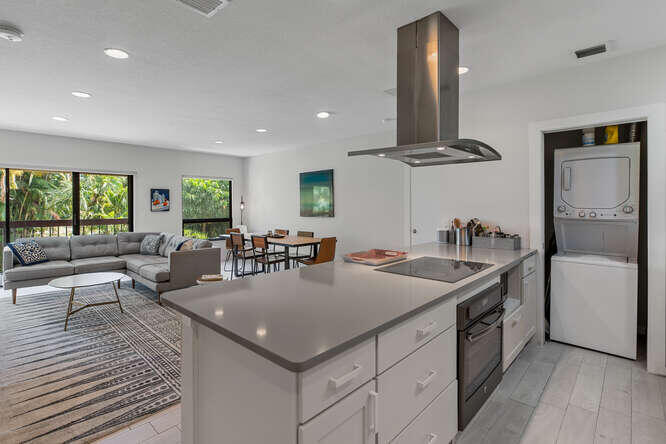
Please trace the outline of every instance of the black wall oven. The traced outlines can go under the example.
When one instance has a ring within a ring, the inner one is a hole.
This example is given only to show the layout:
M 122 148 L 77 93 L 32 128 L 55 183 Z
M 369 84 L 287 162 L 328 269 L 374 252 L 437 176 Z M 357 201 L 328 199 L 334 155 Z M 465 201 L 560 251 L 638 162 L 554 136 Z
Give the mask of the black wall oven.
M 459 387 L 458 412 L 458 424 L 459 430 L 463 430 L 482 406 L 500 382 L 502 378 L 502 364 L 503 318 L 504 312 L 503 303 L 505 292 L 505 286 L 501 283 L 497 283 L 458 305 L 457 309 L 458 349 L 458 365 L 457 374 Z

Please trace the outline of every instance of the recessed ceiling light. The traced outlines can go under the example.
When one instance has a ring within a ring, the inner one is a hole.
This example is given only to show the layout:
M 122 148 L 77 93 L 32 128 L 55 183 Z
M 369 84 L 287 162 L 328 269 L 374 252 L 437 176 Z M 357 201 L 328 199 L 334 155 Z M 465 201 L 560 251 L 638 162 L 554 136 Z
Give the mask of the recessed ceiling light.
M 104 53 L 108 56 L 112 58 L 119 59 L 125 59 L 129 58 L 129 53 L 121 49 L 115 48 L 105 48 Z
M 321 111 L 316 114 L 316 117 L 320 119 L 325 119 L 329 118 L 332 114 L 332 113 L 325 111 Z
M 220 140 L 218 140 L 213 143 L 217 144 L 221 144 L 224 142 Z
M 67 122 L 68 120 L 67 118 L 60 116 L 53 116 L 52 119 L 53 120 L 60 122 Z
M 422 162 L 418 160 L 417 160 L 413 162 L 416 164 L 420 164 Z
M 260 133 L 265 133 L 269 130 L 263 128 L 259 128 L 255 130 L 257 131 L 255 132 Z
M 7 40 L 14 43 L 21 42 L 23 39 L 24 34 L 17 28 L 12 25 L 8 24 L 2 24 L 0 27 L 0 38 Z
M 459 66 L 458 69 L 458 74 L 460 75 L 467 74 L 465 73 L 469 72 L 469 68 L 464 66 Z
M 74 96 L 78 98 L 82 98 L 87 99 L 92 97 L 93 96 L 89 93 L 81 91 L 75 91 L 71 93 Z
M 379 157 L 386 157 L 386 154 L 382 153 L 378 154 Z
M 438 152 L 439 151 L 442 151 L 446 149 L 446 147 L 444 146 L 440 147 L 437 147 Z
M 474 155 L 471 155 L 466 157 L 469 159 L 475 159 L 478 157 Z

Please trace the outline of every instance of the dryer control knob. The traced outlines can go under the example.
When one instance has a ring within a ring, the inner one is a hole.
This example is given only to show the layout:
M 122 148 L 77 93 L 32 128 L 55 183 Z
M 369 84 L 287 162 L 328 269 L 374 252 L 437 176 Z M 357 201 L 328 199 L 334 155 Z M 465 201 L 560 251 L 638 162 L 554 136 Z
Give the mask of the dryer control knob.
M 583 217 L 585 217 L 585 213 L 584 211 L 580 211 L 578 214 L 578 216 L 582 218 Z
M 596 212 L 591 212 L 588 214 L 590 215 L 588 216 L 593 218 L 597 216 Z
M 632 206 L 628 205 L 624 207 L 623 208 L 623 212 L 627 214 L 631 214 L 634 210 L 634 208 Z
M 567 207 L 560 205 L 562 206 L 558 206 L 557 209 L 559 213 L 565 212 L 566 208 Z

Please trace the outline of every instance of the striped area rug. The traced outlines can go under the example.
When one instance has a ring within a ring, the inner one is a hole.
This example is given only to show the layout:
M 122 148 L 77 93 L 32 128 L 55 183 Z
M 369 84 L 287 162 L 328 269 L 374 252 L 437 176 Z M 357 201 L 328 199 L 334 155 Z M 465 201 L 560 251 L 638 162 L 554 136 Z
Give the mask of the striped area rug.
M 119 293 L 125 314 L 121 314 L 117 305 L 107 305 L 85 309 L 70 318 L 67 333 L 63 329 L 69 291 L 56 291 L 21 297 L 20 292 L 17 305 L 13 305 L 10 298 L 0 299 L 0 443 L 50 443 L 91 442 L 181 401 L 181 324 L 177 315 L 156 303 L 156 295 L 144 287 L 131 288 L 124 283 Z M 113 291 L 110 285 L 77 290 L 75 301 L 96 302 L 113 298 Z

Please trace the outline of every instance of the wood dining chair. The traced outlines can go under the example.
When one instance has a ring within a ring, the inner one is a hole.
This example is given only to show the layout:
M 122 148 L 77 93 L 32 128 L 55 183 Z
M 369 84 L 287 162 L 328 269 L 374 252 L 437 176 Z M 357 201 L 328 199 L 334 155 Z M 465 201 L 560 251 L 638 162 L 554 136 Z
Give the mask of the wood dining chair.
M 246 261 L 248 260 L 252 261 L 254 258 L 254 252 L 253 248 L 246 248 L 244 234 L 235 232 L 231 232 L 230 235 L 232 242 L 232 250 L 234 258 L 234 263 L 233 270 L 231 274 L 233 279 L 234 274 L 238 271 L 238 264 L 239 260 L 242 260 L 242 266 L 241 277 L 245 276 Z
M 286 258 L 285 256 L 280 254 L 271 252 L 269 249 L 269 245 L 267 240 L 267 236 L 263 236 L 253 235 L 251 239 L 254 257 L 253 274 L 257 273 L 259 271 L 266 273 L 271 273 L 271 264 L 273 267 L 273 271 L 279 271 L 280 264 L 285 262 Z M 261 270 L 258 270 L 258 265 L 261 264 Z
M 324 263 L 333 261 L 335 257 L 336 245 L 337 241 L 336 237 L 330 237 L 326 238 L 322 238 L 317 256 L 313 258 L 299 260 L 300 263 L 307 265 L 312 265 Z
M 227 262 L 231 259 L 233 251 L 233 246 L 231 236 L 226 239 L 225 245 L 226 249 L 226 254 L 223 269 L 226 273 L 228 271 L 232 271 L 233 268 L 227 269 Z M 229 234 L 233 232 L 240 233 L 240 228 L 231 228 L 225 230 L 225 234 Z
M 274 229 L 273 232 L 274 234 L 282 236 L 288 236 L 289 234 L 289 230 L 287 229 Z M 273 246 L 272 250 L 271 251 L 275 253 L 280 253 L 284 254 L 285 250 L 288 247 L 284 247 L 281 251 L 280 249 L 279 251 L 277 246 Z
M 307 247 L 296 247 L 295 255 L 290 255 L 290 259 L 293 259 L 293 263 L 296 268 L 301 264 L 298 261 L 302 259 L 309 259 L 313 257 L 313 246 L 311 245 Z M 314 232 L 308 231 L 297 231 L 297 237 L 305 237 L 314 238 Z M 299 254 L 299 250 L 302 248 L 306 248 L 309 250 L 309 254 Z

